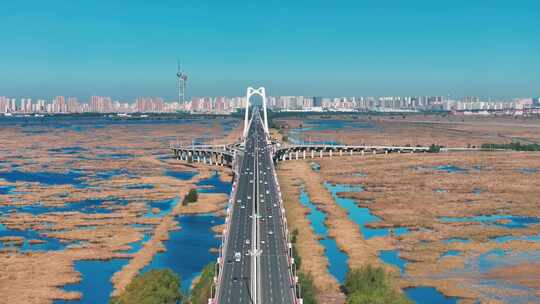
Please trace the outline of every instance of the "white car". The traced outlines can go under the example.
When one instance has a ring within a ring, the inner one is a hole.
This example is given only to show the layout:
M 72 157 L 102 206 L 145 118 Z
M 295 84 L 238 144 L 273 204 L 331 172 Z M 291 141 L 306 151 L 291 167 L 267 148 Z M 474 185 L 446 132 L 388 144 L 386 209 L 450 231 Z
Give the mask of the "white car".
M 268 231 L 269 236 L 270 235 L 273 235 L 273 231 Z
M 249 245 L 250 244 L 250 240 L 248 239 L 246 239 L 245 242 L 245 244 Z

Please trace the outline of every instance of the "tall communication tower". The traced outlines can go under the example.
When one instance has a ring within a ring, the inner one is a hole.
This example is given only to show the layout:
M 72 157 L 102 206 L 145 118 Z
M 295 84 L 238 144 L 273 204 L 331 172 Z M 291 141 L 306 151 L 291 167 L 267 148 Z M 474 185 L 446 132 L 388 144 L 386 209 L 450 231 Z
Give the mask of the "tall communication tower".
M 187 80 L 188 79 L 187 74 L 182 71 L 181 68 L 180 63 L 178 60 L 177 74 L 178 84 L 178 88 L 179 102 L 185 105 L 185 95 Z

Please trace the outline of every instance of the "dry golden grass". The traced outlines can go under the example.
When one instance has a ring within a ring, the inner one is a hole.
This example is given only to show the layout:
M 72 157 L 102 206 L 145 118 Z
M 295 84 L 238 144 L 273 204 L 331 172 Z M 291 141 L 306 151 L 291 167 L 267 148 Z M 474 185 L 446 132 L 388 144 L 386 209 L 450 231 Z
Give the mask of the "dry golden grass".
M 320 244 L 316 235 L 306 217 L 310 210 L 304 206 L 299 202 L 300 186 L 304 181 L 300 179 L 295 167 L 283 166 L 278 171 L 278 176 L 280 183 L 283 196 L 284 206 L 286 210 L 287 224 L 290 231 L 297 229 L 299 233 L 296 244 L 299 254 L 302 258 L 301 271 L 312 274 L 314 278 L 314 283 L 318 294 L 329 294 L 339 293 L 339 285 L 336 279 L 327 271 L 328 263 L 324 253 L 324 247 Z M 294 163 L 289 164 L 294 165 Z

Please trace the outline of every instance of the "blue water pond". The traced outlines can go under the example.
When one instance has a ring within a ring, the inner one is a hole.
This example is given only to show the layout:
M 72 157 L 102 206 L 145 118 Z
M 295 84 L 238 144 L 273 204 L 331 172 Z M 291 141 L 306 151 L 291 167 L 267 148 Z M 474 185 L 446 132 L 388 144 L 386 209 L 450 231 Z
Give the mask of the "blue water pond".
M 440 219 L 444 222 L 450 223 L 453 222 L 480 222 L 484 224 L 493 224 L 504 227 L 509 228 L 526 228 L 528 225 L 540 223 L 540 218 L 523 216 L 507 215 L 479 215 L 481 216 L 467 217 L 441 217 Z M 505 222 L 497 222 L 503 220 Z
M 406 262 L 406 261 L 402 259 L 399 255 L 399 251 L 397 250 L 384 250 L 379 252 L 379 258 L 388 264 L 393 265 L 399 268 L 401 274 L 403 274 L 405 270 Z
M 229 182 L 225 182 L 220 179 L 220 175 L 216 172 L 214 172 L 214 174 L 208 178 L 200 181 L 195 185 L 200 186 L 198 190 L 199 193 L 224 193 L 229 194 L 231 191 L 231 183 Z
M 405 289 L 405 294 L 417 304 L 458 304 L 458 298 L 446 297 L 434 288 L 433 287 L 419 286 L 420 287 L 409 288 Z
M 61 206 L 45 206 L 39 203 L 38 204 L 17 206 L 12 205 L 10 206 L 0 206 L 0 212 L 5 213 L 14 211 L 19 212 L 29 213 L 35 215 L 51 212 L 79 212 L 93 214 L 108 214 L 113 212 L 113 210 L 104 207 L 104 200 L 94 199 L 81 200 L 83 201 L 67 203 Z M 116 200 L 113 205 L 117 206 L 126 205 L 129 201 L 121 200 Z
M 8 229 L 5 225 L 0 224 L 0 237 L 12 236 L 13 237 L 23 237 L 24 241 L 22 245 L 16 247 L 20 250 L 25 251 L 43 251 L 62 250 L 66 247 L 67 243 L 63 243 L 57 239 L 48 237 L 33 230 L 24 230 Z M 32 240 L 30 239 L 44 241 L 44 243 L 31 244 L 27 241 Z M 0 248 L 7 247 L 3 242 L 0 242 Z
M 308 215 L 308 219 L 317 236 L 321 237 L 320 243 L 325 249 L 325 254 L 327 257 L 329 263 L 328 270 L 340 283 L 344 283 L 345 276 L 348 269 L 348 255 L 338 248 L 335 240 L 328 237 L 328 229 L 325 225 L 326 214 L 318 209 L 311 201 L 306 192 L 302 188 L 300 195 L 300 200 L 301 204 L 309 208 L 310 212 Z
M 53 153 L 68 154 L 76 154 L 87 151 L 85 149 L 81 147 L 74 146 L 72 147 L 66 147 L 49 149 L 48 151 Z
M 182 229 L 170 232 L 168 241 L 164 241 L 167 251 L 156 254 L 151 263 L 144 268 L 143 273 L 152 269 L 170 268 L 181 276 L 182 284 L 182 291 L 188 291 L 192 283 L 193 279 L 199 275 L 204 267 L 209 263 L 215 261 L 216 256 L 210 252 L 210 248 L 219 248 L 220 244 L 220 240 L 216 238 L 211 230 L 212 226 L 223 224 L 225 219 L 211 215 L 188 215 L 176 217 Z
M 182 180 L 189 180 L 193 178 L 194 176 L 198 174 L 198 172 L 196 171 L 174 171 L 170 170 L 165 172 L 165 175 L 176 178 Z
M 2 178 L 9 182 L 37 182 L 48 185 L 64 185 L 69 184 L 73 185 L 77 187 L 84 187 L 84 183 L 80 178 L 84 176 L 81 172 L 75 171 L 69 171 L 64 173 L 52 172 L 40 171 L 42 172 L 31 172 L 15 170 L 10 171 L 0 171 L 0 178 Z
M 339 196 L 339 193 L 344 192 L 360 192 L 364 190 L 360 186 L 340 185 L 342 184 L 334 185 L 325 182 L 325 187 L 331 192 L 333 197 L 337 204 L 348 211 L 349 218 L 359 225 L 365 239 L 370 239 L 374 237 L 385 237 L 392 233 L 395 235 L 402 235 L 408 233 L 408 229 L 404 227 L 394 228 L 372 228 L 366 227 L 366 224 L 379 222 L 381 219 L 370 212 L 369 208 L 359 207 L 353 199 L 345 198 Z
M 433 167 L 434 170 L 448 173 L 466 173 L 467 171 L 466 169 L 451 165 L 439 165 L 441 166 L 437 166 Z
M 15 186 L 11 186 L 7 185 L 9 186 L 0 186 L 0 195 L 2 195 L 9 194 L 12 190 L 16 188 Z
M 64 286 L 64 289 L 68 291 L 78 291 L 82 293 L 82 299 L 75 301 L 71 301 L 57 300 L 53 302 L 56 304 L 85 304 L 108 303 L 110 295 L 113 291 L 113 287 L 110 278 L 125 265 L 130 261 L 127 259 L 112 259 L 107 261 L 95 260 L 83 260 L 75 262 L 75 269 L 81 273 L 81 282 L 74 284 L 69 284 Z

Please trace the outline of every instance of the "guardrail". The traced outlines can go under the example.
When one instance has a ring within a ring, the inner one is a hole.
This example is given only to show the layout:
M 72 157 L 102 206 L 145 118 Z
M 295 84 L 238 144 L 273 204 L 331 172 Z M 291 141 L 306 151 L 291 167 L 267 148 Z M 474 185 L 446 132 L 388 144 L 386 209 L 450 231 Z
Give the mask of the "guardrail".
M 219 256 L 217 262 L 219 266 L 218 271 L 218 277 L 214 276 L 214 282 L 215 292 L 214 296 L 209 299 L 209 304 L 219 303 L 220 288 L 220 284 L 222 281 L 223 268 L 224 260 L 226 256 L 226 252 L 228 243 L 230 229 L 230 225 L 233 217 L 234 211 L 234 204 L 236 196 L 237 188 L 239 180 L 239 176 L 240 175 L 236 174 L 235 179 L 232 186 L 227 209 L 227 215 L 225 221 L 225 226 L 222 233 L 222 240 L 219 252 Z

